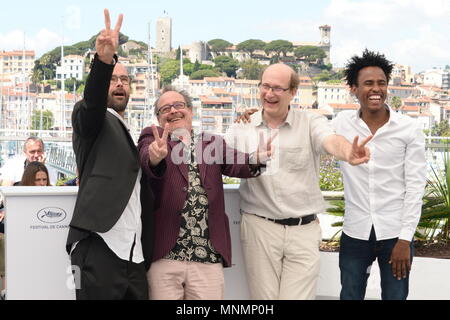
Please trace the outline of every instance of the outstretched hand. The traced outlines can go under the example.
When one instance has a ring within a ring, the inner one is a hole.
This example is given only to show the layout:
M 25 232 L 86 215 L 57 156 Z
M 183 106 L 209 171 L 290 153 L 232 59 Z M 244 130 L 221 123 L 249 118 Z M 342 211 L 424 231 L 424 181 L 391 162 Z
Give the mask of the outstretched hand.
M 251 120 L 251 115 L 258 111 L 258 108 L 250 108 L 252 109 L 247 109 L 243 114 L 237 117 L 234 122 L 237 123 L 243 122 L 244 123 L 249 123 Z
M 348 163 L 352 165 L 357 165 L 361 164 L 366 163 L 370 160 L 370 149 L 364 146 L 374 137 L 372 135 L 363 140 L 361 144 L 358 144 L 359 136 L 357 136 L 354 138 L 350 154 L 348 157 Z
M 152 167 L 156 167 L 168 154 L 167 144 L 168 138 L 169 124 L 166 123 L 162 136 L 160 136 L 158 131 L 155 125 L 152 125 L 153 136 L 155 137 L 155 140 L 150 144 L 148 148 L 150 163 Z
M 100 60 L 107 64 L 111 64 L 113 61 L 114 55 L 118 48 L 119 44 L 119 34 L 121 27 L 123 19 L 123 14 L 120 14 L 117 22 L 115 28 L 111 31 L 111 24 L 110 17 L 108 9 L 104 9 L 105 25 L 105 29 L 102 30 L 96 40 L 96 50 Z

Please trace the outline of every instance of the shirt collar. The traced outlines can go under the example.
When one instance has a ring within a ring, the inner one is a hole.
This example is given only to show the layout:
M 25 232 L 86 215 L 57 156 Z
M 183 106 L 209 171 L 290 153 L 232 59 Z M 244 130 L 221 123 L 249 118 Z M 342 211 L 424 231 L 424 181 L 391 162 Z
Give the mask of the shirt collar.
M 387 124 L 391 122 L 397 123 L 399 121 L 399 117 L 400 117 L 399 113 L 395 111 L 387 104 L 385 104 L 385 108 L 389 111 L 389 119 L 387 123 Z M 363 121 L 361 117 L 361 106 L 356 112 L 353 116 L 353 120 L 357 122 Z
M 266 126 L 267 128 L 267 124 L 263 117 L 264 109 L 262 109 L 262 111 L 256 113 L 253 117 L 254 117 L 254 121 L 252 121 L 256 127 L 261 126 Z M 288 113 L 288 114 L 285 120 L 280 126 L 280 128 L 286 124 L 290 126 L 294 123 L 294 113 L 292 110 L 291 106 L 289 106 Z

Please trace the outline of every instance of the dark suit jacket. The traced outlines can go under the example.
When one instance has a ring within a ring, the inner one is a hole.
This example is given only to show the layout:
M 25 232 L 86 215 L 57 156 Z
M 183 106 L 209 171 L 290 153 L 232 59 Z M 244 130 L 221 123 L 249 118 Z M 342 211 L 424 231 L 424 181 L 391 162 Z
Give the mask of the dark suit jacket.
M 151 186 L 155 196 L 154 222 L 155 226 L 153 261 L 163 258 L 174 247 L 179 233 L 181 221 L 180 213 L 186 200 L 188 184 L 188 165 L 184 163 L 175 164 L 171 155 L 176 152 L 179 141 L 168 141 L 168 156 L 154 169 L 150 169 L 148 147 L 154 140 L 153 131 L 149 127 L 144 129 L 140 136 L 138 144 L 141 166 L 145 175 L 149 177 Z M 248 178 L 253 177 L 248 166 L 248 156 L 228 147 L 220 136 L 203 133 L 202 146 L 197 145 L 196 150 L 202 184 L 207 193 L 209 205 L 208 224 L 211 240 L 214 247 L 223 257 L 225 267 L 231 266 L 231 243 L 228 218 L 225 212 L 224 193 L 222 179 L 222 174 L 234 177 Z M 229 164 L 226 158 L 227 153 L 234 156 L 234 159 L 241 159 L 241 164 Z M 199 161 L 200 151 L 203 156 L 203 161 Z M 158 128 L 160 136 L 163 128 Z M 216 152 L 210 153 L 214 148 Z
M 73 134 L 73 144 L 80 180 L 80 185 L 68 236 L 67 249 L 70 250 L 70 245 L 88 236 L 89 232 L 106 232 L 112 228 L 121 216 L 128 202 L 135 185 L 139 169 L 138 151 L 128 131 L 118 118 L 107 111 L 107 99 L 110 81 L 114 66 L 105 64 L 96 57 L 93 62 L 92 69 L 87 82 L 84 94 L 84 99 L 75 105 L 72 116 Z M 146 216 L 151 214 L 152 194 L 145 180 L 141 180 L 141 194 L 145 194 L 146 199 L 141 199 L 143 223 L 143 228 L 151 228 L 151 218 Z M 149 242 L 151 238 L 147 237 L 145 241 Z

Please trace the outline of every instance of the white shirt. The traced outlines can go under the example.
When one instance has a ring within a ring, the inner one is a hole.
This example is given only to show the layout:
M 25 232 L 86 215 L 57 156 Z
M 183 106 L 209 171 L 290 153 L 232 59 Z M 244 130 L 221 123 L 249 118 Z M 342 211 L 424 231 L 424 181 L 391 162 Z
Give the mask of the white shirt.
M 372 139 L 366 146 L 370 149 L 371 157 L 367 164 L 352 166 L 345 162 L 340 161 L 344 182 L 345 210 L 343 231 L 350 237 L 368 241 L 373 224 L 377 240 L 383 240 L 397 238 L 408 241 L 412 241 L 421 213 L 422 200 L 426 182 L 426 173 L 425 142 L 422 130 L 416 121 L 408 116 L 394 112 L 388 106 L 390 113 L 389 121 L 377 131 Z M 360 109 L 356 111 L 341 111 L 332 122 L 337 134 L 344 136 L 348 141 L 353 141 L 354 136 L 359 135 L 360 141 L 372 134 L 369 128 L 360 117 Z
M 142 249 L 141 236 L 142 232 L 141 215 L 140 190 L 141 188 L 140 181 L 142 173 L 140 168 L 136 181 L 135 186 L 131 195 L 128 203 L 123 213 L 113 227 L 105 233 L 98 233 L 103 239 L 108 246 L 120 259 L 129 261 L 131 251 L 134 241 L 135 241 L 132 258 L 132 262 L 136 263 L 140 263 L 144 261 Z
M 140 263 L 144 261 L 141 239 L 142 230 L 140 192 L 141 188 L 140 181 L 142 174 L 142 170 L 139 169 L 135 185 L 126 208 L 116 223 L 110 230 L 105 233 L 98 233 L 109 247 L 120 259 L 129 261 L 131 250 L 133 247 L 132 262 L 136 263 Z M 121 121 L 125 127 L 129 130 L 129 127 L 118 113 L 109 107 L 107 110 Z M 78 242 L 72 246 L 72 251 L 74 250 Z M 135 247 L 132 246 L 135 241 Z
M 272 143 L 274 150 L 274 156 L 267 164 L 266 170 L 259 176 L 255 178 L 241 180 L 240 191 L 241 201 L 240 206 L 243 212 L 274 219 L 296 218 L 325 211 L 325 205 L 319 185 L 319 163 L 320 155 L 326 153 L 323 147 L 323 140 L 334 133 L 333 129 L 326 118 L 315 113 L 291 108 L 285 121 L 277 130 L 270 130 L 263 119 L 261 111 L 254 114 L 251 118 L 251 124 L 233 124 L 225 137 L 227 144 L 243 152 L 251 153 L 257 150 L 260 131 L 265 133 L 265 141 L 278 130 L 278 134 Z

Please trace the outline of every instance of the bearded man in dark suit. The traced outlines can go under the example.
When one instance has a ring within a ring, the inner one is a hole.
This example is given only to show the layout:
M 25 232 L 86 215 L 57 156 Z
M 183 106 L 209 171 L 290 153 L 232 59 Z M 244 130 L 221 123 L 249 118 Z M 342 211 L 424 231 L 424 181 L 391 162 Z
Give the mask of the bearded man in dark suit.
M 77 288 L 76 293 L 77 299 L 148 299 L 148 293 L 141 237 L 143 227 L 147 229 L 145 244 L 151 248 L 151 217 L 152 193 L 147 188 L 140 169 L 137 150 L 124 120 L 124 116 L 130 93 L 130 79 L 126 68 L 118 62 L 115 53 L 119 44 L 119 36 L 123 15 L 120 15 L 115 28 L 111 30 L 109 12 L 105 8 L 105 29 L 101 31 L 96 41 L 96 53 L 84 93 L 84 99 L 75 105 L 72 116 L 73 131 L 73 143 L 80 180 L 80 185 L 67 242 L 67 249 L 71 256 Z M 146 197 L 141 197 L 142 192 Z

